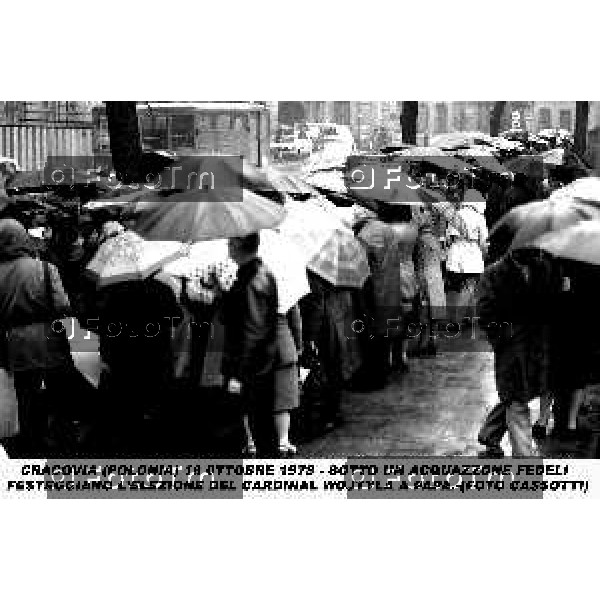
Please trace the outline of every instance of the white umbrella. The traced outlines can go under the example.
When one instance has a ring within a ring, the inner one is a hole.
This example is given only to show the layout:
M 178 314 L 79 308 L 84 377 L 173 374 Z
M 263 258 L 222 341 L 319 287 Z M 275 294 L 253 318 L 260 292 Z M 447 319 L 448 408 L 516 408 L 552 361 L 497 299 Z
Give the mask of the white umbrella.
M 310 288 L 306 273 L 307 261 L 302 252 L 295 244 L 282 235 L 271 230 L 264 230 L 261 234 L 261 239 L 259 251 L 259 255 L 274 277 L 277 285 L 278 297 L 278 313 L 283 314 L 288 312 L 301 298 L 310 293 Z
M 325 171 L 318 171 L 305 176 L 305 182 L 314 187 L 323 189 L 331 192 L 344 194 L 348 191 L 345 185 L 343 171 L 335 169 L 337 170 Z
M 587 177 L 578 179 L 571 183 L 557 190 L 550 195 L 550 199 L 555 200 L 578 200 L 588 202 L 600 203 L 600 177 Z

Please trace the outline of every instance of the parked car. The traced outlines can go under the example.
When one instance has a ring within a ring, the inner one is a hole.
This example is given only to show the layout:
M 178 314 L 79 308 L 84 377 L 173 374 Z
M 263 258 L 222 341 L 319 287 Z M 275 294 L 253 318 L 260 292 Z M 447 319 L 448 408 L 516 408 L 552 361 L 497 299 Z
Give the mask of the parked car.
M 281 126 L 279 130 L 275 135 L 271 145 L 271 150 L 276 156 L 283 157 L 284 155 L 307 156 L 312 153 L 313 145 L 306 132 L 301 131 L 297 132 L 293 128 L 285 126 Z

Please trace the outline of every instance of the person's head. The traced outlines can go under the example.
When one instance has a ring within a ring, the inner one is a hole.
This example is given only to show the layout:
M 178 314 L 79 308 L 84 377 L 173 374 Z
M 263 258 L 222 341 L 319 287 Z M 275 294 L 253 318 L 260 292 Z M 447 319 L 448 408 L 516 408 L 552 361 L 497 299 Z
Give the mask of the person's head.
M 243 237 L 230 238 L 228 241 L 228 248 L 231 259 L 239 265 L 243 264 L 256 257 L 260 243 L 260 237 L 259 233 L 253 233 Z
M 412 213 L 411 206 L 407 204 L 391 204 L 381 203 L 377 212 L 379 219 L 383 222 L 388 224 L 397 223 L 409 223 L 412 219 Z
M 32 239 L 23 225 L 15 219 L 0 219 L 0 262 L 5 262 L 19 258 L 26 257 L 35 257 L 36 253 L 34 244 Z
M 15 176 L 16 172 L 16 169 L 13 163 L 0 163 L 0 187 L 7 186 L 12 180 Z
M 527 189 L 528 185 L 528 178 L 525 174 L 520 172 L 515 172 L 514 175 L 512 183 L 514 187 L 522 188 L 523 189 Z
M 452 172 L 447 175 L 446 181 L 446 194 L 447 198 L 451 201 L 460 201 L 462 197 L 464 190 L 464 181 L 458 173 Z

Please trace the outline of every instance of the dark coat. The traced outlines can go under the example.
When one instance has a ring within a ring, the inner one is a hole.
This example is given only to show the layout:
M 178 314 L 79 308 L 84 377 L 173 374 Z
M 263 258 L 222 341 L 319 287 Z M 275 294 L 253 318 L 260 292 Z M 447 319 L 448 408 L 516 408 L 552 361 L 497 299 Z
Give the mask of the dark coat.
M 557 303 L 556 299 L 561 289 L 561 281 L 549 258 L 538 251 L 521 251 L 511 253 L 486 268 L 480 281 L 477 296 L 477 313 L 482 327 L 487 333 L 495 354 L 495 372 L 497 389 L 500 399 L 527 402 L 550 388 L 552 360 L 550 328 Z
M 223 362 L 223 373 L 226 379 L 235 378 L 244 383 L 252 381 L 257 377 L 266 375 L 272 371 L 276 363 L 277 349 L 277 291 L 275 279 L 258 257 L 240 266 L 236 280 L 228 293 L 224 296 L 223 317 L 225 325 L 225 344 Z
M 64 366 L 70 363 L 70 350 L 64 334 L 52 333 L 51 325 L 54 320 L 66 316 L 70 311 L 69 299 L 65 293 L 56 267 L 36 259 L 29 237 L 23 226 L 14 220 L 0 220 L 0 346 L 0 364 L 4 364 L 14 371 L 22 371 L 34 369 L 47 369 Z

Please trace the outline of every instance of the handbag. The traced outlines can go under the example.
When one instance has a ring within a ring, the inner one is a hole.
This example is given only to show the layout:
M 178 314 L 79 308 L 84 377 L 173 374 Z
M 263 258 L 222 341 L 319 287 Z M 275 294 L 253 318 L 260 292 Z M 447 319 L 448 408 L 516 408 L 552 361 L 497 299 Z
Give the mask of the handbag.
M 324 368 L 318 356 L 318 351 L 314 350 L 306 343 L 304 350 L 299 360 L 299 367 L 309 371 L 307 376 L 303 380 L 299 379 L 300 392 L 304 401 L 317 402 L 326 391 L 327 381 Z
M 14 376 L 0 365 L 0 439 L 12 437 L 18 433 L 18 405 L 16 391 L 14 384 Z

